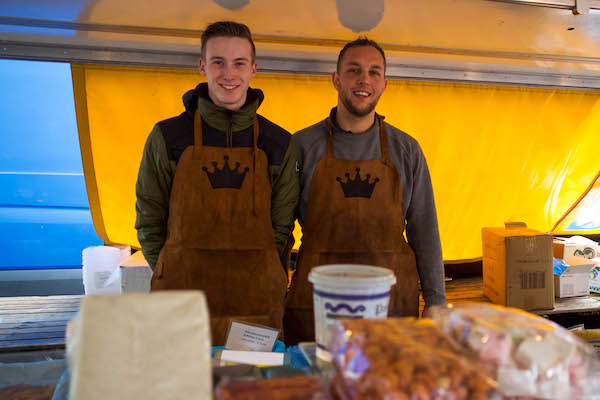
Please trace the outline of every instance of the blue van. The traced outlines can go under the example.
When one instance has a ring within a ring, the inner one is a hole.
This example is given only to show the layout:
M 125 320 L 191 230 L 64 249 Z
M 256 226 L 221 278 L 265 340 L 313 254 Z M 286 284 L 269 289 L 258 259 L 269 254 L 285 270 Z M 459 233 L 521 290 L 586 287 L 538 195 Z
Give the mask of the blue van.
M 54 269 L 81 268 L 82 261 L 81 252 L 85 247 L 102 244 L 102 240 L 96 235 L 92 222 L 86 191 L 80 152 L 72 85 L 70 64 L 66 63 L 8 60 L 0 60 L 0 125 L 0 270 Z

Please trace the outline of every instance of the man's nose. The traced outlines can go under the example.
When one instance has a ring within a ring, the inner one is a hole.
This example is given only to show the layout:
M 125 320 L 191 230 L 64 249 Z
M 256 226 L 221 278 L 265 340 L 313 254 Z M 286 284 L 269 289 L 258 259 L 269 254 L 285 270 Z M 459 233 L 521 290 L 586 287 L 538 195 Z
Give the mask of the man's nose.
M 226 79 L 230 79 L 234 78 L 234 66 L 231 64 L 225 64 L 223 76 Z
M 359 76 L 359 82 L 357 82 L 361 85 L 365 85 L 370 84 L 368 71 L 362 71 Z

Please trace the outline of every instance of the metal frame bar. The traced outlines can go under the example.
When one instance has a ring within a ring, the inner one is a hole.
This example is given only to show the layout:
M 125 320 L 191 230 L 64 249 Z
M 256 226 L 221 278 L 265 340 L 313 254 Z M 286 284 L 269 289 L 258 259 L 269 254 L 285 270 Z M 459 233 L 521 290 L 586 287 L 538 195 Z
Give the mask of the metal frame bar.
M 21 26 L 62 30 L 89 31 L 123 34 L 154 36 L 161 36 L 177 38 L 192 38 L 199 39 L 203 31 L 199 30 L 166 28 L 138 26 L 87 23 L 0 16 L 0 25 Z M 576 63 L 600 64 L 600 58 L 551 54 L 480 50 L 429 46 L 420 46 L 390 43 L 379 43 L 382 48 L 387 51 L 429 54 L 435 54 L 503 59 L 511 59 Z M 253 35 L 253 40 L 257 43 L 279 44 L 291 46 L 298 45 L 303 46 L 334 47 L 339 50 L 346 44 L 346 40 L 322 38 L 308 38 L 266 35 Z M 487 0 L 494 1 L 516 3 L 512 0 Z M 598 1 L 598 9 L 600 9 L 600 0 Z M 518 0 L 516 2 L 530 2 Z
M 198 53 L 120 48 L 100 48 L 81 46 L 0 41 L 0 58 L 45 61 L 155 67 L 197 69 Z M 498 65 L 496 70 L 480 70 L 416 65 L 398 64 L 390 60 L 386 73 L 387 79 L 399 79 L 516 85 L 600 90 L 600 74 L 586 75 L 583 69 L 581 75 L 558 73 L 501 70 L 502 66 Z M 257 57 L 260 73 L 289 73 L 309 75 L 328 75 L 337 68 L 335 61 L 327 61 L 295 58 Z
M 490 1 L 520 5 L 536 6 L 541 7 L 545 7 L 559 9 L 575 10 L 577 6 L 577 0 L 487 0 Z M 600 1 L 589 0 L 589 9 L 593 9 L 600 10 Z

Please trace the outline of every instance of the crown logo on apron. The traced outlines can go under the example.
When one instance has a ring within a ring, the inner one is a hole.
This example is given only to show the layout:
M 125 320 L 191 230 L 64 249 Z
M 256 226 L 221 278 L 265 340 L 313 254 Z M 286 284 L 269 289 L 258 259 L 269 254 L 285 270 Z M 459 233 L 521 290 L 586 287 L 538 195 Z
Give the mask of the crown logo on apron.
M 250 170 L 247 166 L 240 174 L 239 169 L 241 165 L 238 161 L 235 164 L 235 168 L 231 169 L 228 162 L 230 157 L 226 154 L 224 157 L 225 162 L 222 169 L 217 169 L 217 162 L 213 160 L 212 165 L 214 168 L 214 172 L 209 172 L 206 166 L 202 167 L 202 170 L 206 172 L 211 185 L 213 189 L 226 188 L 240 189 L 243 183 L 246 173 Z
M 360 178 L 360 168 L 356 168 L 356 175 L 354 179 L 350 179 L 350 173 L 345 174 L 346 178 L 346 182 L 342 182 L 342 178 L 338 177 L 335 179 L 339 182 L 342 189 L 345 197 L 349 198 L 360 197 L 367 198 L 371 198 L 374 188 L 377 182 L 379 182 L 379 178 L 375 178 L 372 183 L 369 183 L 369 179 L 371 178 L 371 174 L 367 174 L 364 180 Z

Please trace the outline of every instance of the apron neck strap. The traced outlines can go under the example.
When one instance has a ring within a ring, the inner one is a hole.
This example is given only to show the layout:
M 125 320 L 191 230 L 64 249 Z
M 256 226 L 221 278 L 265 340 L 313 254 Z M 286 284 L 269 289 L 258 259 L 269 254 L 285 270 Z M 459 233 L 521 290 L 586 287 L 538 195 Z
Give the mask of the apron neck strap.
M 333 125 L 331 121 L 329 121 L 328 137 L 327 142 L 327 156 L 331 158 L 333 158 L 334 157 L 333 152 L 333 141 L 332 137 L 333 133 Z
M 382 159 L 386 164 L 390 161 L 389 152 L 387 137 L 384 121 L 385 116 L 379 115 L 378 114 L 379 124 L 379 132 L 381 151 Z
M 253 148 L 252 155 L 253 169 L 252 173 L 253 181 L 253 194 L 252 192 L 253 200 L 252 208 L 253 212 L 253 215 L 257 215 L 257 194 L 258 196 L 257 189 L 257 153 L 258 149 L 257 145 L 259 133 L 259 129 L 258 118 L 255 116 L 253 123 Z
M 194 145 L 197 149 L 197 147 L 202 147 L 203 145 L 202 120 L 198 109 L 197 109 L 194 115 Z
M 257 143 L 258 143 L 259 129 L 259 125 L 258 120 L 255 116 L 253 123 L 253 147 L 255 152 L 258 148 Z

